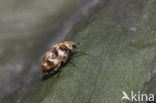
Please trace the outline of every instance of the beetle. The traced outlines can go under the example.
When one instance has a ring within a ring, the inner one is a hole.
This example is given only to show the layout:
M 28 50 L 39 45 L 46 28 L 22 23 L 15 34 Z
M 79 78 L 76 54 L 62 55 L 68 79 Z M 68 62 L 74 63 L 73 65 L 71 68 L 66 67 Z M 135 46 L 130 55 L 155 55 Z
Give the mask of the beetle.
M 71 54 L 72 50 L 73 49 L 77 47 L 75 43 L 71 41 L 65 41 L 60 43 L 59 43 L 53 46 L 52 47 L 45 55 L 42 60 L 41 64 L 42 70 L 42 79 L 45 79 L 50 76 L 54 74 L 55 74 L 60 71 L 62 65 L 66 63 L 68 59 Z

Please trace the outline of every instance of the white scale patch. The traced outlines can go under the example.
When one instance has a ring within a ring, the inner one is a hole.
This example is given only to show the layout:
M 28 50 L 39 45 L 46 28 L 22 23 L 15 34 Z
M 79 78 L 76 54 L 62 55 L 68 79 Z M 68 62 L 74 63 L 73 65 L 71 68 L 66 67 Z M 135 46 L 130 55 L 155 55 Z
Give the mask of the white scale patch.
M 65 52 L 64 51 L 58 50 L 58 55 L 63 56 L 67 56 Z
M 44 66 L 47 66 L 47 63 L 44 63 Z
M 53 58 L 55 54 L 51 52 L 47 54 L 48 59 L 49 58 Z
M 55 63 L 53 64 L 58 64 L 59 61 L 56 59 L 50 59 L 48 60 Z
M 71 47 L 67 44 L 64 45 L 70 49 L 72 49 L 72 47 Z
M 52 56 L 53 54 L 54 53 L 49 53 L 49 56 Z

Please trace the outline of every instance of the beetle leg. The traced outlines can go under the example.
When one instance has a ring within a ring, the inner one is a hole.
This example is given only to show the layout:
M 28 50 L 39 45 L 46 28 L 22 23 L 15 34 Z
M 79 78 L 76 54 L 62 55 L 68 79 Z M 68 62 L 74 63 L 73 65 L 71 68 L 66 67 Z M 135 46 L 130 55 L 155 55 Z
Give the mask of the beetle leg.
M 77 54 L 88 55 L 89 55 L 89 54 L 82 51 L 73 51 L 71 55 L 73 55 L 73 56 Z
M 57 66 L 59 67 L 58 71 L 56 78 L 58 78 L 62 70 L 62 68 L 59 68 L 62 67 L 64 63 L 62 62 Z
M 61 72 L 61 69 L 60 69 L 57 74 L 56 79 L 58 78 Z
M 73 57 L 79 57 L 79 56 L 86 55 L 90 57 L 92 57 L 97 59 L 100 59 L 103 60 L 103 57 L 100 56 L 94 55 L 82 51 L 75 51 L 71 54 L 71 58 L 73 58 Z M 81 55 L 78 55 L 78 54 L 81 54 Z M 77 55 L 76 54 L 77 54 Z
M 74 67 L 78 69 L 81 69 L 73 62 L 72 58 L 70 62 L 73 66 Z

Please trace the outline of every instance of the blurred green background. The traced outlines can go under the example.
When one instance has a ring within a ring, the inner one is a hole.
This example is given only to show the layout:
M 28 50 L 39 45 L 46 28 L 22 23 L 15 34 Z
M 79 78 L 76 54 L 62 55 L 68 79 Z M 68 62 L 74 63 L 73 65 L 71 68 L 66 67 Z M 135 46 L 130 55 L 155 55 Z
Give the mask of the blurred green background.
M 156 82 L 155 77 L 156 67 L 156 37 L 155 33 L 156 29 L 156 25 L 155 21 L 156 15 L 156 0 L 74 0 L 28 0 L 26 1 L 22 0 L 0 0 L 0 69 L 0 101 L 3 103 L 132 103 L 125 100 L 121 101 L 122 91 L 126 91 L 128 94 L 131 91 L 145 93 L 151 93 L 155 94 L 156 88 Z M 45 81 L 40 81 L 41 69 L 40 64 L 42 58 L 48 49 L 53 45 L 64 40 L 70 40 L 80 44 L 78 50 L 88 53 L 90 55 L 83 55 L 73 58 L 74 63 L 80 68 L 76 68 L 69 62 L 63 69 L 58 79 L 54 76 Z M 145 102 L 138 102 L 141 103 L 147 103 Z

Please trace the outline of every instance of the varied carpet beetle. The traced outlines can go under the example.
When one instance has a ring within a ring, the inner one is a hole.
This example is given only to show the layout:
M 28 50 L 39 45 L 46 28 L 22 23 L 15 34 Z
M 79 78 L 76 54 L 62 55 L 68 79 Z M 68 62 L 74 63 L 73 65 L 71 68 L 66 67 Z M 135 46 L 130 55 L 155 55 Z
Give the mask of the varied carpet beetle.
M 66 41 L 62 42 L 53 46 L 45 55 L 43 59 L 42 58 L 42 62 L 41 65 L 43 74 L 42 79 L 44 79 L 58 72 L 59 72 L 59 69 L 60 71 L 62 65 L 67 61 L 71 53 L 71 50 L 74 48 L 76 48 L 76 46 L 74 42 L 69 41 Z

